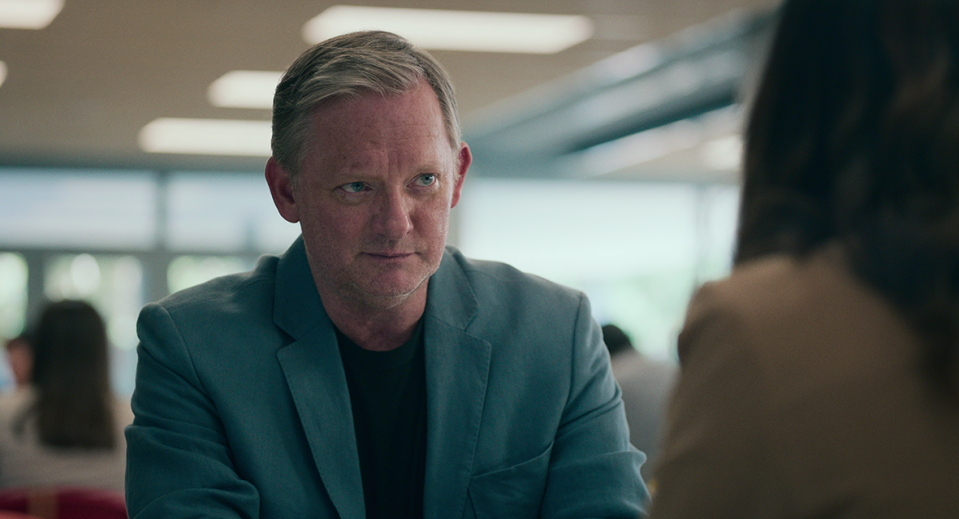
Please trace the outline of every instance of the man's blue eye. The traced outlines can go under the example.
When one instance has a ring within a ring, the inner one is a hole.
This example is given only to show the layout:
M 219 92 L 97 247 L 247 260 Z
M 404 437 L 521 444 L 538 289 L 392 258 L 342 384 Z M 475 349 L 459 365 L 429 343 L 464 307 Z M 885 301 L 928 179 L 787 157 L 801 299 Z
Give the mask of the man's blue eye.
M 436 175 L 430 174 L 425 174 L 420 176 L 416 178 L 416 183 L 421 186 L 428 186 L 433 184 L 436 180 Z
M 357 193 L 362 192 L 365 188 L 365 184 L 362 182 L 353 182 L 340 187 L 345 191 L 349 193 Z

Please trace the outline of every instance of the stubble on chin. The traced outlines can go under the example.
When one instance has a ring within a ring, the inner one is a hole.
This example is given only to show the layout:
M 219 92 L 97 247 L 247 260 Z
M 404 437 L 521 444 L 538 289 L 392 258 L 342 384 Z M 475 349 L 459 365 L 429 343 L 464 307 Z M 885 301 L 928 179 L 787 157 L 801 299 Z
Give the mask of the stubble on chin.
M 425 292 L 429 279 L 438 267 L 425 263 L 420 263 L 414 271 L 399 268 L 391 269 L 361 268 L 362 258 L 357 258 L 347 267 L 338 267 L 321 261 L 316 263 L 311 259 L 311 271 L 318 291 L 325 304 L 331 303 L 350 308 L 363 313 L 387 311 L 397 308 L 418 294 Z M 393 276 L 399 276 L 400 279 L 389 280 Z

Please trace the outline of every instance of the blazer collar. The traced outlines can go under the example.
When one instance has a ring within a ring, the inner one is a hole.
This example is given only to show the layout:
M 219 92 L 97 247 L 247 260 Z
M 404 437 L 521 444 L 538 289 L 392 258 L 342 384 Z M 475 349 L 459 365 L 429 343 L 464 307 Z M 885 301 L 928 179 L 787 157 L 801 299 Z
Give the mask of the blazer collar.
M 298 338 L 311 329 L 320 324 L 331 325 L 322 305 L 321 300 L 315 285 L 307 258 L 302 236 L 300 236 L 281 257 L 278 263 L 275 282 L 274 321 L 277 326 L 294 338 Z
M 322 482 L 340 517 L 344 519 L 364 519 L 365 507 L 362 497 L 362 484 L 349 395 L 333 325 L 324 310 L 313 280 L 301 236 L 280 259 L 277 269 L 274 299 L 274 323 L 293 338 L 293 342 L 278 351 L 277 357 L 283 371 Z
M 425 330 L 427 393 L 427 453 L 424 492 L 424 518 L 431 519 L 462 516 L 484 407 L 491 354 L 491 344 L 466 332 L 478 309 L 477 299 L 462 266 L 463 257 L 454 249 L 448 248 L 440 267 L 431 279 L 428 289 Z
M 274 323 L 295 339 L 310 329 L 320 324 L 331 325 L 313 280 L 301 235 L 280 258 L 277 269 L 274 305 Z M 425 315 L 443 322 L 459 330 L 465 330 L 473 318 L 478 308 L 477 299 L 461 264 L 465 259 L 454 247 L 447 247 L 439 269 L 430 279 Z
M 484 407 L 491 352 L 491 344 L 466 332 L 478 309 L 477 298 L 461 264 L 466 261 L 455 249 L 448 248 L 438 270 L 429 281 L 424 334 L 427 386 L 427 451 L 424 498 L 424 516 L 428 519 L 462 516 Z M 277 268 L 273 322 L 293 338 L 293 342 L 277 353 L 323 483 L 340 516 L 346 519 L 365 518 L 360 471 L 348 390 L 333 326 L 325 312 L 315 287 L 302 241 L 300 237 L 282 257 Z
M 477 312 L 478 306 L 477 299 L 471 284 L 466 275 L 461 262 L 466 261 L 458 250 L 448 246 L 437 272 L 430 278 L 425 314 L 432 318 L 440 320 L 455 328 L 465 331 Z

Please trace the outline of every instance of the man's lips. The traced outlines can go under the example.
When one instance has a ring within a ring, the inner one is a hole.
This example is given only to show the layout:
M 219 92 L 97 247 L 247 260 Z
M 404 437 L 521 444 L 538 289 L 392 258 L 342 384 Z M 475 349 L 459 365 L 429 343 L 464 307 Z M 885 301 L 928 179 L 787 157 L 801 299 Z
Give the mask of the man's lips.
M 400 259 L 408 257 L 414 254 L 411 252 L 366 252 L 365 254 L 374 258 L 381 259 Z

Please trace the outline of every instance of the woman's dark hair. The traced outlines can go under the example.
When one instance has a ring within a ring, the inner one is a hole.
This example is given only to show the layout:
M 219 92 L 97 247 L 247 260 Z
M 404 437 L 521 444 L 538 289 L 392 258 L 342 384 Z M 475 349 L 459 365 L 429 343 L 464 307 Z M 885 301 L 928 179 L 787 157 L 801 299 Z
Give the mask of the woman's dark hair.
M 829 241 L 842 242 L 849 252 L 855 274 L 890 300 L 923 337 L 927 348 L 923 367 L 931 383 L 943 394 L 955 395 L 959 309 L 959 2 L 955 0 L 788 0 L 784 5 L 763 76 L 747 123 L 744 162 L 744 183 L 735 263 L 741 263 L 773 252 L 802 256 Z
M 34 360 L 32 381 L 37 394 L 36 403 L 26 416 L 35 417 L 41 443 L 53 447 L 97 449 L 111 449 L 117 445 L 113 412 L 113 397 L 109 380 L 108 344 L 104 322 L 98 312 L 89 304 L 82 301 L 65 300 L 49 304 L 42 313 L 33 336 Z

